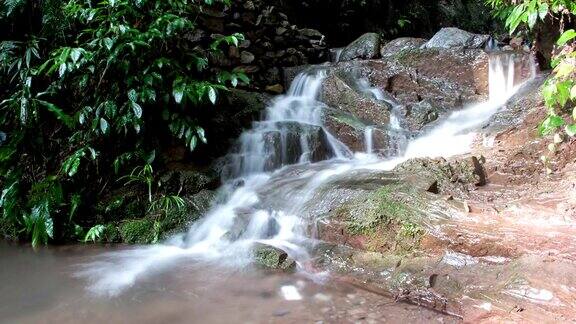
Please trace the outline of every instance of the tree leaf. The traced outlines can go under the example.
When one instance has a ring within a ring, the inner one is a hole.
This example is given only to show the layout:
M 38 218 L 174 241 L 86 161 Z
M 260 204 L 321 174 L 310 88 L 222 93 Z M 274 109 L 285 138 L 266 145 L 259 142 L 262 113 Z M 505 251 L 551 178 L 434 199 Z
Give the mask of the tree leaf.
M 133 101 L 137 101 L 138 98 L 136 90 L 132 89 L 131 88 L 128 92 L 128 96 L 129 100 Z
M 59 120 L 70 129 L 73 129 L 75 124 L 73 118 L 65 113 L 64 113 L 62 109 L 53 104 L 43 100 L 36 99 L 36 102 L 43 106 L 47 108 L 47 110 L 53 113 L 56 117 Z
M 104 135 L 105 133 L 106 135 L 106 131 L 107 132 L 109 125 L 105 118 L 100 118 L 99 125 L 100 125 L 100 129 Z
M 107 37 L 103 39 L 104 44 L 107 49 L 110 51 L 114 44 L 114 42 L 111 38 Z
M 192 136 L 192 137 L 189 143 L 189 147 L 190 151 L 193 151 L 195 148 L 197 144 L 197 138 L 196 136 Z
M 143 113 L 141 106 L 137 103 L 135 101 L 131 101 L 131 106 L 135 116 L 138 118 L 141 118 L 142 116 L 142 111 Z
M 67 68 L 65 63 L 61 63 L 63 64 L 60 64 L 59 69 L 59 77 L 62 77 L 65 73 Z
M 216 91 L 213 87 L 209 87 L 208 94 L 209 100 L 213 103 L 211 104 L 216 104 L 216 102 L 217 96 Z
M 561 35 L 557 41 L 557 45 L 562 46 L 566 44 L 568 42 L 576 37 L 576 32 L 574 29 L 570 29 L 568 30 L 567 30 Z
M 176 103 L 179 104 L 181 103 L 184 95 L 184 87 L 180 86 L 178 86 L 174 88 L 172 93 Z
M 79 48 L 73 48 L 70 54 L 70 58 L 72 59 L 73 63 L 75 63 L 79 60 L 81 53 L 81 49 Z
M 564 125 L 564 120 L 560 117 L 556 115 L 549 115 L 542 123 L 539 127 L 539 132 L 541 135 L 545 135 L 549 134 L 556 129 Z
M 574 137 L 576 134 L 576 124 L 570 124 L 572 125 L 567 125 L 565 128 L 566 133 L 571 137 Z

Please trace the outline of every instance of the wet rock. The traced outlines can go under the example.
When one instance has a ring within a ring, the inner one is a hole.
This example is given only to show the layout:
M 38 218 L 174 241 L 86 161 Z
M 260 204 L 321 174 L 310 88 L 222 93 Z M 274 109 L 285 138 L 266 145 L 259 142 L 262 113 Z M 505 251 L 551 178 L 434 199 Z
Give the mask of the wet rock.
M 442 219 L 447 219 L 459 212 L 455 207 L 443 200 L 401 181 L 386 185 L 381 188 L 359 196 L 342 204 L 332 211 L 317 224 L 319 238 L 328 242 L 347 245 L 361 250 L 380 252 L 407 253 L 418 249 L 420 241 L 427 231 L 427 226 Z
M 369 125 L 385 126 L 389 124 L 389 112 L 391 108 L 386 103 L 377 101 L 360 93 L 355 90 L 335 73 L 331 73 L 323 82 L 321 96 L 321 100 L 330 107 L 350 114 L 357 119 L 365 122 Z
M 253 214 L 257 211 L 251 209 L 247 210 L 236 210 L 236 216 L 230 229 L 225 235 L 226 239 L 230 241 L 235 241 L 241 239 L 247 232 L 250 227 L 251 221 L 259 221 L 258 215 Z M 274 217 L 267 217 L 266 224 L 262 227 L 261 232 L 258 233 L 261 239 L 268 239 L 278 234 L 280 226 Z M 254 233 L 249 233 L 249 236 L 254 235 Z
M 160 182 L 165 191 L 179 193 L 182 195 L 192 195 L 197 193 L 204 189 L 213 189 L 217 186 L 219 181 L 217 175 L 211 172 L 202 172 L 195 170 L 182 170 L 172 170 L 167 172 L 160 178 Z
M 409 160 L 397 166 L 394 171 L 407 175 L 407 180 L 414 184 L 419 184 L 421 189 L 434 192 L 434 193 L 447 194 L 462 198 L 467 197 L 469 191 L 474 190 L 476 186 L 484 185 L 486 180 L 486 174 L 483 165 L 477 157 L 473 156 L 459 160 L 447 161 L 444 159 L 432 159 L 428 158 L 414 159 Z
M 324 38 L 323 34 L 318 31 L 318 30 L 307 28 L 303 29 L 300 29 L 299 32 L 302 35 L 309 38 L 316 39 L 320 39 Z
M 270 85 L 265 88 L 266 91 L 277 95 L 282 93 L 284 92 L 284 88 L 282 85 L 278 84 L 273 84 L 275 85 Z
M 442 48 L 446 49 L 451 48 L 479 49 L 484 48 L 486 42 L 490 39 L 490 35 L 483 35 L 475 34 L 453 27 L 446 27 L 437 32 L 427 43 L 423 45 L 423 48 Z
M 488 92 L 488 80 L 486 71 L 488 70 L 488 56 L 483 50 L 439 49 L 419 49 L 402 51 L 394 55 L 390 55 L 384 60 L 373 60 L 342 62 L 329 69 L 338 75 L 353 75 L 367 79 L 371 85 L 387 92 L 395 98 L 401 105 L 408 106 L 426 100 L 433 106 L 445 109 L 461 108 L 466 103 L 486 100 Z
M 276 30 L 276 34 L 278 35 L 282 35 L 284 34 L 289 30 L 284 27 L 277 27 Z
M 202 214 L 208 211 L 212 205 L 216 197 L 216 192 L 212 190 L 208 190 L 204 189 L 194 195 L 186 196 L 185 199 L 188 203 L 191 210 L 195 210 L 197 214 Z
M 340 61 L 349 61 L 355 59 L 370 59 L 378 57 L 380 46 L 380 38 L 378 34 L 374 33 L 366 33 L 354 41 L 345 48 L 342 52 L 340 56 Z
M 426 100 L 423 100 L 408 107 L 408 113 L 406 119 L 409 125 L 411 130 L 420 130 L 426 125 L 438 119 L 439 114 L 442 110 L 437 107 L 434 107 L 431 103 Z
M 427 40 L 421 38 L 404 37 L 395 39 L 383 45 L 380 51 L 381 56 L 384 57 L 397 54 L 403 51 L 410 51 L 418 49 L 424 44 L 425 44 Z
M 249 64 L 253 62 L 255 58 L 254 54 L 251 53 L 247 51 L 242 51 L 240 55 L 240 59 L 242 64 Z
M 276 67 L 274 67 L 267 70 L 265 78 L 267 83 L 272 85 L 281 83 L 282 82 L 280 74 L 280 69 Z
M 255 264 L 268 269 L 280 270 L 290 272 L 295 271 L 296 267 L 296 263 L 293 259 L 289 257 L 287 253 L 280 249 L 272 246 L 258 243 L 253 247 L 252 252 L 253 260 Z
M 314 162 L 325 160 L 331 157 L 331 148 L 326 134 L 322 127 L 318 126 L 293 122 L 276 122 L 274 128 L 264 134 L 265 151 L 269 153 L 270 158 L 266 162 L 266 170 L 273 170 L 283 165 L 292 164 L 299 162 L 304 154 L 309 161 Z M 307 142 L 308 152 L 302 151 L 302 142 Z

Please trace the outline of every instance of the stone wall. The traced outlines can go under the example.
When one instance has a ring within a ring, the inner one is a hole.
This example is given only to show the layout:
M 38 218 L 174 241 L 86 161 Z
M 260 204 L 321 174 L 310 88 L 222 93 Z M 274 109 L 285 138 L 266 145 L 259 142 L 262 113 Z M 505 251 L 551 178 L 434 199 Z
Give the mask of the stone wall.
M 328 52 L 324 36 L 319 31 L 294 25 L 286 14 L 278 7 L 271 5 L 273 1 L 251 0 L 234 0 L 230 6 L 204 12 L 199 20 L 200 26 L 199 37 L 210 40 L 215 38 L 219 35 L 229 35 L 235 33 L 241 33 L 247 38 L 237 46 L 231 46 L 218 55 L 210 57 L 211 65 L 223 69 L 231 69 L 236 68 L 244 70 L 252 80 L 250 88 L 257 90 L 264 90 L 274 93 L 279 93 L 283 91 L 282 78 L 282 67 L 296 66 L 323 62 L 328 60 Z

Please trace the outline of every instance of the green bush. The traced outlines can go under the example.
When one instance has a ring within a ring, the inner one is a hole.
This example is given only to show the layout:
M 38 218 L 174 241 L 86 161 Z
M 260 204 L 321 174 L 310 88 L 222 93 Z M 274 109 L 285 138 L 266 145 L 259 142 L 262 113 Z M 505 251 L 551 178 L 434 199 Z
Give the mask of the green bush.
M 201 109 L 211 109 L 227 86 L 235 86 L 249 81 L 240 70 L 222 71 L 209 67 L 208 57 L 228 46 L 237 46 L 243 35 L 219 36 L 209 40 L 192 38 L 198 17 L 210 5 L 216 10 L 230 0 L 71 0 L 67 1 L 47 0 L 38 5 L 34 0 L 2 0 L 0 4 L 0 34 L 5 40 L 0 42 L 0 131 L 8 137 L 0 147 L 1 221 L 11 223 L 24 239 L 31 240 L 35 246 L 49 241 L 70 239 L 78 226 L 87 228 L 94 225 L 90 217 L 106 193 L 126 182 L 145 187 L 151 203 L 155 180 L 151 165 L 163 163 L 154 157 L 162 144 L 177 139 L 191 150 L 208 141 L 198 117 Z M 117 181 L 125 174 L 129 181 Z
M 133 244 L 148 244 L 157 242 L 159 239 L 160 231 L 159 233 L 158 223 L 147 219 L 143 219 L 141 220 L 130 220 L 125 222 L 120 225 L 119 230 L 121 237 L 123 242 Z
M 571 137 L 576 136 L 576 84 L 576 54 L 575 47 L 576 33 L 575 29 L 565 29 L 576 17 L 576 0 L 525 0 L 521 1 L 499 0 L 487 0 L 486 2 L 493 8 L 495 16 L 504 20 L 507 27 L 512 34 L 523 28 L 531 32 L 539 25 L 545 24 L 558 26 L 558 32 L 561 34 L 556 43 L 556 48 L 553 54 L 551 66 L 553 70 L 552 74 L 546 81 L 542 90 L 545 106 L 547 110 L 547 116 L 540 125 L 538 130 L 541 136 L 554 134 L 554 140 L 548 147 L 551 153 L 555 153 L 559 144 L 563 142 L 564 135 Z M 552 172 L 547 155 L 543 155 L 542 159 L 548 173 Z

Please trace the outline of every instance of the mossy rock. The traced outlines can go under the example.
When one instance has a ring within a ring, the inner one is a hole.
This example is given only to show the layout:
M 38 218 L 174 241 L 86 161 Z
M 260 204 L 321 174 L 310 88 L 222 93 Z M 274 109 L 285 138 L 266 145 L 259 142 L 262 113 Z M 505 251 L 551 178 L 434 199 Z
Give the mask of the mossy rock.
M 254 263 L 259 266 L 268 269 L 280 270 L 288 272 L 293 272 L 296 268 L 296 264 L 294 260 L 289 257 L 287 253 L 280 249 L 270 246 L 262 244 L 257 244 L 252 250 L 252 255 Z
M 440 194 L 446 194 L 461 198 L 466 197 L 469 191 L 473 190 L 477 186 L 481 186 L 485 184 L 486 180 L 485 171 L 482 164 L 483 158 L 478 158 L 473 156 L 462 160 L 447 161 L 444 159 L 432 159 L 428 158 L 414 159 L 409 160 L 397 166 L 394 170 L 404 175 L 407 175 L 407 180 L 421 189 Z
M 148 244 L 158 242 L 160 233 L 158 222 L 146 219 L 139 220 L 131 220 L 123 222 L 119 227 L 119 231 L 123 242 L 131 244 Z
M 197 193 L 204 189 L 211 189 L 216 187 L 218 182 L 218 177 L 216 173 L 210 172 L 202 172 L 194 170 L 172 170 L 163 175 L 160 180 L 163 186 L 165 192 L 178 193 L 183 196 L 196 194 Z
M 216 192 L 209 190 L 203 190 L 193 195 L 183 197 L 186 202 L 186 206 L 181 210 L 177 210 L 170 212 L 162 217 L 161 224 L 161 233 L 160 238 L 162 239 L 174 234 L 180 233 L 185 231 L 190 227 L 192 223 L 196 221 L 209 210 L 216 197 Z M 154 215 L 148 215 L 152 217 Z
M 3 239 L 9 241 L 14 241 L 18 240 L 18 231 L 14 224 L 7 219 L 2 217 L 0 219 L 0 239 Z
M 436 49 L 424 49 L 419 48 L 415 49 L 408 49 L 402 50 L 393 57 L 402 64 L 407 66 L 411 66 L 415 63 L 438 55 L 440 50 Z
M 95 213 L 101 217 L 105 221 L 117 221 L 125 219 L 138 219 L 144 217 L 148 208 L 149 203 L 145 197 L 146 193 L 132 188 L 123 188 L 120 190 L 115 192 L 107 198 L 100 201 L 95 208 Z
M 360 242 L 358 246 L 368 251 L 374 251 L 378 252 L 389 251 L 400 254 L 412 252 L 419 246 L 421 238 L 427 232 L 421 224 L 422 213 L 417 211 L 425 206 L 420 198 L 418 190 L 408 185 L 400 184 L 392 184 L 383 187 L 373 193 L 355 200 L 336 209 L 336 218 L 345 223 L 347 235 L 354 237 L 350 241 Z

